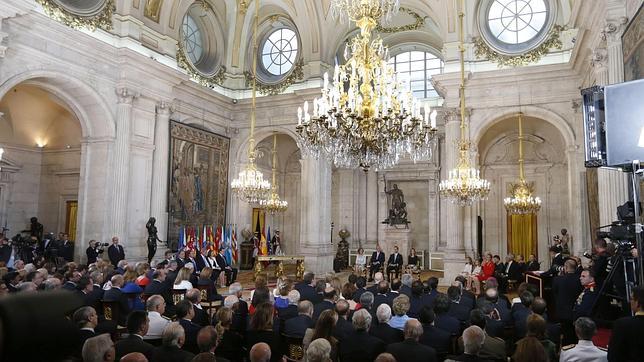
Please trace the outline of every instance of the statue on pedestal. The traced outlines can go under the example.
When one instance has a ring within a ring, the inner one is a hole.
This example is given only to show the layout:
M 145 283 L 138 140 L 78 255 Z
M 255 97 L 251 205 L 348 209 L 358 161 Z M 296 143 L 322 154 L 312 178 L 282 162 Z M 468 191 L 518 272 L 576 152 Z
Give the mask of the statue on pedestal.
M 146 224 L 146 228 L 148 232 L 148 237 L 146 242 L 148 250 L 148 257 L 147 255 L 148 264 L 150 263 L 156 253 L 157 247 L 157 242 L 163 242 L 158 237 L 158 230 L 156 226 L 155 227 L 156 219 L 151 216 Z
M 338 244 L 336 255 L 334 259 L 334 271 L 338 272 L 349 267 L 349 245 L 346 239 L 350 236 L 350 232 L 344 228 L 339 231 L 338 235 L 341 237 L 341 241 Z
M 393 184 L 393 188 L 391 190 L 387 190 L 386 183 L 385 184 L 385 193 L 390 196 L 390 204 L 388 216 L 383 222 L 391 226 L 398 225 L 405 225 L 405 227 L 408 227 L 409 222 L 407 219 L 406 203 L 404 201 L 404 194 L 402 190 L 398 188 L 397 184 Z

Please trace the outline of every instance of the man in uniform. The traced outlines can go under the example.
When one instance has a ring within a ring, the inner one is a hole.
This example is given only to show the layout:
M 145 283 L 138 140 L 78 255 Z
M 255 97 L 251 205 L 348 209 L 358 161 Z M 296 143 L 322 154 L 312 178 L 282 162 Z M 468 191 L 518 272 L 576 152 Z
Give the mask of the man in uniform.
M 594 279 L 594 277 L 589 269 L 584 269 L 579 279 L 584 289 L 582 291 L 578 297 L 573 310 L 573 316 L 575 320 L 580 317 L 590 317 L 592 312 L 593 307 L 599 295 L 599 290 L 596 286 Z
M 596 325 L 590 318 L 584 317 L 580 317 L 575 322 L 575 332 L 579 340 L 577 344 L 568 345 L 563 347 L 561 353 L 559 361 L 562 362 L 596 362 L 607 361 L 607 354 L 606 350 L 597 347 L 593 344 L 592 339 L 596 331 Z
M 563 336 L 563 345 L 575 343 L 576 341 L 573 323 L 573 311 L 577 298 L 583 289 L 579 278 L 575 272 L 577 267 L 572 259 L 565 262 L 565 274 L 554 278 L 553 283 L 553 294 L 555 299 L 556 311 L 557 316 L 560 323 Z
M 566 260 L 562 254 L 561 246 L 557 245 L 552 245 L 549 250 L 552 260 L 551 266 L 549 270 L 542 274 L 541 276 L 552 277 L 559 275 L 563 272 L 565 260 Z
M 630 317 L 626 317 L 619 319 L 614 323 L 608 351 L 608 360 L 612 362 L 631 361 L 641 360 L 644 350 L 644 344 L 642 338 L 644 334 L 644 286 L 638 286 L 633 289 L 630 302 L 630 307 L 635 316 Z

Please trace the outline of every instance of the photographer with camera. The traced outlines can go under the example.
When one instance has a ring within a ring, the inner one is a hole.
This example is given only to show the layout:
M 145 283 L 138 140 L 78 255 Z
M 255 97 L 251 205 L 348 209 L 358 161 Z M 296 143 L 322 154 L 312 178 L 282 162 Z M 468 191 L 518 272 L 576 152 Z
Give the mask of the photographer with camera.
M 608 263 L 612 255 L 609 254 L 608 248 L 606 240 L 602 238 L 595 239 L 593 253 L 592 255 L 584 254 L 585 257 L 590 257 L 592 261 L 591 266 L 592 272 L 595 276 L 595 279 L 598 285 L 602 285 L 608 273 L 607 269 Z
M 90 240 L 88 248 L 86 249 L 87 261 L 87 265 L 89 265 L 97 262 L 98 256 L 104 252 L 104 247 L 108 246 L 110 244 L 106 243 L 97 243 L 96 240 Z

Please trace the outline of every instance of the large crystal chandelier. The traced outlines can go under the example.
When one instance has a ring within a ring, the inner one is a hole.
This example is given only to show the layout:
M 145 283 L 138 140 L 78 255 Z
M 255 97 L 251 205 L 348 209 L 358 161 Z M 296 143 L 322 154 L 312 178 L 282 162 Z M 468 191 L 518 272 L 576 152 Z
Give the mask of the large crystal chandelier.
M 267 211 L 272 215 L 276 213 L 282 212 L 286 211 L 288 205 L 287 201 L 280 199 L 278 192 L 278 187 L 276 177 L 276 158 L 277 136 L 275 133 L 273 136 L 272 163 L 272 189 L 270 194 L 267 199 L 259 201 L 260 206 Z
M 541 201 L 539 197 L 533 197 L 534 189 L 533 183 L 529 183 L 525 180 L 524 173 L 524 168 L 523 149 L 522 144 L 523 140 L 522 121 L 522 113 L 519 113 L 518 117 L 519 129 L 519 181 L 515 184 L 511 184 L 510 195 L 511 196 L 504 199 L 504 204 L 507 211 L 511 214 L 530 214 L 537 213 L 540 209 L 541 205 Z
M 378 36 L 372 36 L 372 32 L 380 19 L 388 19 L 399 9 L 397 0 L 332 0 L 333 13 L 342 18 L 348 18 L 360 28 L 360 35 L 353 38 L 345 50 L 346 65 L 336 65 L 332 79 L 325 72 L 321 98 L 314 99 L 311 108 L 308 101 L 298 109 L 298 124 L 296 128 L 299 135 L 298 143 L 303 153 L 316 157 L 323 156 L 334 162 L 337 167 L 350 168 L 362 167 L 365 171 L 372 167 L 377 170 L 388 168 L 398 163 L 402 156 L 407 155 L 415 162 L 429 160 L 432 155 L 436 130 L 435 122 L 436 112 L 431 110 L 427 104 L 421 105 L 397 79 L 393 66 L 388 63 L 388 50 Z
M 254 20 L 252 70 L 253 74 L 252 83 L 252 93 L 250 135 L 248 153 L 248 163 L 244 169 L 240 172 L 238 178 L 231 181 L 231 190 L 242 200 L 251 204 L 257 204 L 260 200 L 264 200 L 271 189 L 271 184 L 266 180 L 264 180 L 262 172 L 257 169 L 255 163 L 256 154 L 255 149 L 254 131 L 256 118 L 256 88 L 257 48 L 257 37 L 259 5 L 259 0 L 255 0 L 255 16 Z
M 490 182 L 480 178 L 480 171 L 476 168 L 471 166 L 469 149 L 471 144 L 468 136 L 466 139 L 465 104 L 465 85 L 464 54 L 465 50 L 463 36 L 463 29 L 464 5 L 461 0 L 461 10 L 459 13 L 459 26 L 460 30 L 459 34 L 460 46 L 459 45 L 460 59 L 461 80 L 460 89 L 460 139 L 458 143 L 459 156 L 456 167 L 448 172 L 448 179 L 440 182 L 439 186 L 440 194 L 448 199 L 453 203 L 463 206 L 470 205 L 477 201 L 486 199 L 490 191 Z

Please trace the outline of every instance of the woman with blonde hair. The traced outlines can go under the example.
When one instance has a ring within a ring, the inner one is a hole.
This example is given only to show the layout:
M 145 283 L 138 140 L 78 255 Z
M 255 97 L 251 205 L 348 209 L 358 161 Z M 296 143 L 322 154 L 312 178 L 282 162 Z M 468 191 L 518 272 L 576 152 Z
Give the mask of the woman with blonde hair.
M 358 248 L 355 262 L 354 266 L 354 270 L 356 274 L 360 275 L 364 275 L 366 273 L 367 257 L 364 253 L 364 249 L 362 247 Z
M 219 357 L 225 358 L 233 362 L 242 361 L 242 355 L 241 351 L 243 346 L 243 339 L 241 335 L 231 329 L 233 318 L 233 310 L 227 307 L 222 307 L 217 312 L 216 317 L 217 323 L 215 327 L 218 338 L 215 354 Z
M 191 273 L 190 269 L 184 267 L 179 270 L 173 286 L 173 289 L 178 290 L 189 290 L 193 288 L 193 286 L 190 280 Z

